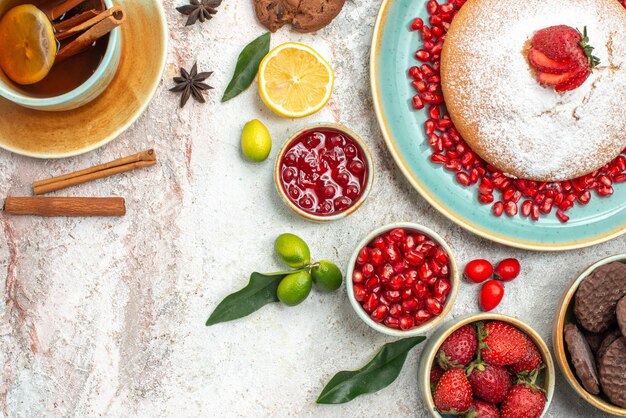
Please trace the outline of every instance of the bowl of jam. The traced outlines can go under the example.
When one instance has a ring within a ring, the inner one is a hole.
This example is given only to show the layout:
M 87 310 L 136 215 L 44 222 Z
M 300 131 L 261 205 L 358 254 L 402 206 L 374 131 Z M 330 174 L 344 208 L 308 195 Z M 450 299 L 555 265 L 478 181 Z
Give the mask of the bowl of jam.
M 278 192 L 286 204 L 295 212 L 307 219 L 318 222 L 326 222 L 340 219 L 352 213 L 362 205 L 371 190 L 373 179 L 373 161 L 369 150 L 361 138 L 353 131 L 341 125 L 335 124 L 319 124 L 299 130 L 285 142 L 277 157 L 274 176 Z

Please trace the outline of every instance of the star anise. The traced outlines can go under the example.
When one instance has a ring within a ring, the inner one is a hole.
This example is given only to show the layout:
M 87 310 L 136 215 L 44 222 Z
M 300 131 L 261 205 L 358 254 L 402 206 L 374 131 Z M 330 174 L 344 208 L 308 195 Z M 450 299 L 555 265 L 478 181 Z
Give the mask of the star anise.
M 198 20 L 202 23 L 211 19 L 213 15 L 217 13 L 217 7 L 221 4 L 222 0 L 189 0 L 191 4 L 178 7 L 175 9 L 182 14 L 189 16 L 185 26 L 194 25 Z
M 205 103 L 205 99 L 203 93 L 205 91 L 214 88 L 203 82 L 203 81 L 213 74 L 213 72 L 205 72 L 197 73 L 197 63 L 195 63 L 189 72 L 181 67 L 180 72 L 181 76 L 172 78 L 176 84 L 170 91 L 175 92 L 182 92 L 180 103 L 180 108 L 184 107 L 191 95 L 197 102 Z

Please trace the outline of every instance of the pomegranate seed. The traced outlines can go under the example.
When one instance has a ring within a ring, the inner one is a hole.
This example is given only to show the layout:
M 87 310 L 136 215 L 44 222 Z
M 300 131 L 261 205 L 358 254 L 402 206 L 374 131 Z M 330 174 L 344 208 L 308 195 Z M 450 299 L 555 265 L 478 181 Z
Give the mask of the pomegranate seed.
M 379 300 L 375 293 L 374 295 L 373 293 L 368 296 L 366 301 L 365 302 L 362 306 L 368 313 L 372 313 L 378 306 L 379 304 Z
M 359 253 L 359 254 L 356 261 L 357 265 L 361 265 L 369 261 L 369 251 L 367 248 L 363 248 Z
M 353 283 L 362 283 L 365 279 L 363 276 L 362 272 L 359 270 L 354 270 L 352 277 L 352 278 Z
M 541 212 L 545 214 L 549 214 L 551 212 L 553 205 L 553 200 L 550 198 L 546 198 L 539 208 Z
M 365 288 L 370 291 L 371 291 L 375 288 L 380 284 L 380 280 L 379 278 L 375 276 L 367 280 L 365 284 Z
M 505 205 L 505 212 L 507 216 L 511 217 L 515 216 L 518 212 L 518 208 L 516 203 L 513 201 L 508 201 Z
M 470 182 L 469 176 L 467 173 L 461 172 L 457 172 L 456 176 L 457 182 L 465 186 L 469 186 Z
M 531 217 L 534 221 L 538 221 L 539 219 L 540 214 L 539 210 L 539 206 L 535 204 L 533 204 L 531 212 Z
M 558 218 L 562 223 L 565 223 L 570 219 L 561 209 L 557 210 L 556 215 Z
M 416 314 L 415 312 L 414 319 L 416 323 L 421 323 L 426 321 L 430 319 L 432 316 L 428 311 L 424 309 L 419 309 Z
M 440 315 L 443 310 L 443 306 L 441 302 L 436 299 L 432 297 L 430 297 L 426 299 L 426 309 L 431 315 L 435 316 Z
M 412 104 L 414 109 L 419 110 L 424 108 L 424 104 L 420 96 L 419 95 L 415 95 L 412 99 Z
M 493 214 L 497 217 L 501 216 L 504 210 L 504 203 L 500 201 L 497 201 L 493 206 Z
M 422 62 L 426 62 L 430 60 L 431 56 L 431 55 L 428 51 L 424 50 L 418 50 L 415 55 L 416 59 L 422 61 Z
M 368 252 L 368 258 L 371 264 L 376 267 L 381 266 L 384 260 L 383 259 L 383 254 L 382 250 L 378 248 L 373 248 L 375 249 L 370 249 Z M 364 249 L 367 250 L 367 248 Z
M 430 29 L 426 26 L 424 26 L 421 30 L 421 36 L 424 41 L 428 41 L 428 40 L 432 39 L 432 33 Z
M 493 202 L 494 200 L 494 196 L 491 194 L 480 194 L 478 198 L 479 202 L 483 204 L 488 204 Z
M 418 17 L 414 19 L 410 27 L 412 31 L 416 31 L 422 29 L 424 26 L 424 20 Z
M 414 326 L 414 322 L 412 317 L 407 315 L 404 315 L 406 316 L 402 316 L 399 320 L 400 324 L 400 329 L 404 330 L 408 330 Z
M 400 291 L 401 297 L 404 300 L 411 298 L 413 296 L 412 289 L 407 287 L 405 287 Z
M 427 83 L 423 80 L 414 80 L 412 84 L 415 89 L 421 93 L 423 93 L 427 91 L 428 87 Z
M 416 299 L 410 298 L 412 299 L 407 299 L 402 301 L 402 307 L 403 311 L 407 312 L 411 312 L 415 311 L 418 307 L 418 302 Z
M 356 284 L 353 287 L 354 294 L 355 298 L 358 302 L 363 302 L 367 299 L 368 295 L 368 294 L 364 287 L 360 285 Z
M 531 200 L 527 200 L 525 201 L 524 201 L 521 207 L 521 215 L 525 217 L 531 216 L 530 215 L 533 203 Z
M 368 263 L 364 265 L 363 266 L 361 270 L 362 273 L 364 278 L 370 278 L 374 273 L 374 266 L 371 264 Z
M 414 285 L 413 290 L 414 295 L 419 299 L 422 300 L 426 299 L 428 297 L 429 293 L 428 289 L 425 284 L 420 281 Z
M 377 322 L 381 322 L 386 318 L 388 314 L 388 310 L 387 306 L 381 305 L 372 312 L 370 316 L 373 320 Z
M 390 289 L 395 290 L 401 290 L 403 285 L 404 277 L 401 273 L 391 278 L 387 285 Z
M 434 294 L 438 296 L 448 296 L 451 291 L 451 285 L 450 283 L 447 279 L 443 278 L 439 278 L 435 283 L 433 290 Z
M 385 292 L 385 297 L 392 302 L 398 302 L 401 300 L 401 296 L 400 291 L 396 290 L 389 290 Z
M 420 67 L 414 66 L 410 68 L 408 73 L 410 78 L 416 79 L 420 79 L 422 78 L 422 74 L 419 68 Z
M 428 14 L 432 15 L 436 14 L 439 9 L 439 5 L 436 0 L 429 0 L 426 6 L 426 11 L 427 9 Z
M 392 317 L 388 317 L 384 320 L 384 324 L 388 327 L 396 329 L 398 329 L 400 328 L 399 323 L 399 319 L 397 318 Z
M 401 304 L 393 304 L 389 309 L 389 315 L 390 315 L 395 318 L 399 318 L 402 314 L 402 308 Z

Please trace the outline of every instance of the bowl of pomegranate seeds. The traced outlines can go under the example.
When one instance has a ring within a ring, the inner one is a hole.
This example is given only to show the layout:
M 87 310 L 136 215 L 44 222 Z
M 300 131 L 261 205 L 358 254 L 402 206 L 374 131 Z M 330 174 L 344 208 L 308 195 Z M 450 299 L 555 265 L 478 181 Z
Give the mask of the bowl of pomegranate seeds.
M 374 169 L 371 154 L 365 142 L 353 131 L 341 125 L 335 124 L 317 124 L 298 131 L 285 142 L 277 157 L 274 175 L 277 190 L 283 201 L 295 212 L 306 219 L 318 222 L 325 222 L 341 219 L 357 210 L 368 196 L 372 186 Z
M 437 326 L 450 311 L 457 295 L 459 284 L 459 275 L 457 266 L 449 247 L 443 239 L 432 230 L 414 223 L 396 223 L 376 229 L 360 242 L 349 262 L 346 282 L 348 295 L 352 306 L 361 319 L 374 329 L 388 335 L 403 337 L 421 334 Z
M 449 414 L 468 414 L 463 416 L 516 417 L 537 418 L 545 416 L 554 393 L 555 371 L 550 351 L 541 337 L 531 328 L 520 320 L 501 314 L 482 313 L 463 317 L 444 326 L 430 338 L 422 353 L 419 366 L 418 379 L 420 389 L 426 408 L 437 418 Z

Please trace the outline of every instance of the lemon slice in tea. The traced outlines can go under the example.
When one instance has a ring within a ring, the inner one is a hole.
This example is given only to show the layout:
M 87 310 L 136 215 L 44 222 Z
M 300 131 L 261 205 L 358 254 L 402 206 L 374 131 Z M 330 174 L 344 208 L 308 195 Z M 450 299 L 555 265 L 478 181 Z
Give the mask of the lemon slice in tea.
M 281 45 L 270 51 L 260 64 L 258 78 L 260 96 L 267 106 L 276 113 L 282 116 L 292 118 L 298 118 L 310 115 L 320 110 L 330 100 L 334 82 L 334 73 L 329 64 L 313 49 L 300 43 L 290 42 Z
M 36 83 L 46 77 L 53 65 L 57 51 L 57 45 L 52 25 L 45 14 L 35 6 L 27 4 L 12 8 L 0 19 L 0 67 L 9 78 L 16 83 L 24 85 Z

